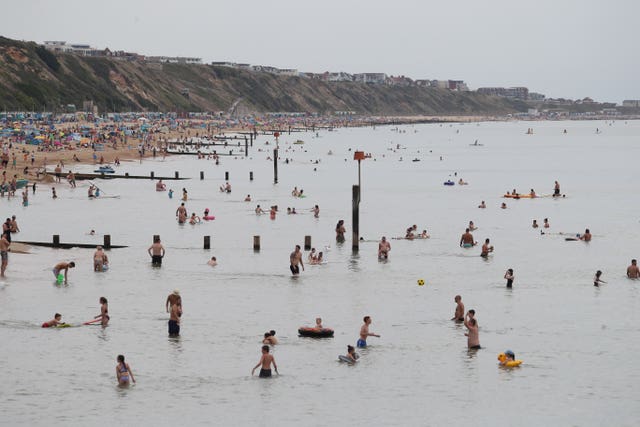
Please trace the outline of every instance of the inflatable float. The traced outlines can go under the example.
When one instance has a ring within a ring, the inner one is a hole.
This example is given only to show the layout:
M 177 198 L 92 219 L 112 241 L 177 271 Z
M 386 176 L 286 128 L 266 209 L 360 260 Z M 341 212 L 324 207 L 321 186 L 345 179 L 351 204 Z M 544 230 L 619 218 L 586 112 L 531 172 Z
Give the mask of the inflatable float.
M 528 199 L 540 197 L 538 195 L 534 194 L 533 195 L 528 193 L 526 194 L 514 194 L 516 195 L 510 194 L 504 194 L 503 197 L 506 198 L 520 199 L 524 198 Z
M 338 358 L 339 361 L 344 362 L 350 364 L 355 364 L 355 361 L 347 356 L 343 355 L 339 355 Z
M 522 364 L 522 360 L 507 360 L 507 356 L 505 353 L 501 353 L 498 355 L 498 359 L 500 363 L 500 366 L 505 367 L 509 367 L 509 368 L 513 367 L 517 367 L 521 365 Z
M 449 186 L 451 186 L 455 185 L 455 182 L 454 182 L 450 180 L 446 181 L 442 184 Z
M 334 333 L 334 330 L 329 328 L 324 328 L 320 329 L 312 327 L 300 327 L 298 330 L 299 336 L 306 337 L 318 338 L 322 338 L 333 337 Z

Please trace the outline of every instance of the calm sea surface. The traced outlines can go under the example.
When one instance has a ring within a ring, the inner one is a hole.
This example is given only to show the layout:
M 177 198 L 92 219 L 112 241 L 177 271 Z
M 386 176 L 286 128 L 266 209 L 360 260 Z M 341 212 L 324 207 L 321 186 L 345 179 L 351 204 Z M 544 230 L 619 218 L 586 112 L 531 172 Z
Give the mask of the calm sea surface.
M 247 159 L 222 158 L 221 165 L 187 156 L 122 164 L 118 173 L 172 175 L 177 171 L 191 180 L 166 182 L 176 193 L 172 201 L 146 180 L 95 181 L 107 196 L 122 196 L 88 201 L 86 181 L 74 189 L 57 183 L 58 200 L 52 200 L 50 186 L 40 185 L 25 209 L 18 200 L 0 200 L 3 217 L 16 214 L 22 231 L 13 239 L 47 241 L 59 233 L 63 242 L 102 243 L 102 233 L 128 248 L 110 250 L 111 269 L 103 274 L 92 272 L 92 250 L 33 248 L 30 255 L 11 254 L 6 279 L 0 282 L 0 373 L 0 425 L 255 425 L 272 426 L 479 425 L 636 426 L 640 417 L 640 373 L 635 359 L 640 349 L 640 283 L 624 276 L 631 258 L 640 258 L 640 212 L 639 208 L 640 122 L 481 123 L 344 129 L 316 134 L 294 134 L 280 137 L 279 184 L 273 185 L 273 163 L 267 160 L 274 143 L 260 136 Z M 361 235 L 366 239 L 355 256 L 351 250 L 351 187 L 358 179 L 355 148 L 373 155 L 362 163 Z M 251 368 L 259 361 L 262 333 L 275 328 L 281 343 L 273 350 L 281 375 L 268 381 L 249 376 Z M 452 322 L 455 294 L 461 294 L 467 309 L 476 309 L 483 349 L 469 354 L 463 327 Z M 306 234 L 328 263 L 309 267 L 297 278 L 291 278 L 287 259 L 295 244 L 302 245 Z M 80 323 L 98 314 L 100 296 L 109 298 L 110 325 L 51 330 L 39 326 L 59 311 L 67 322 Z M 184 309 L 180 339 L 168 339 L 164 301 L 175 287 L 181 291 Z M 371 315 L 373 336 L 355 367 L 336 361 L 357 338 L 363 315 Z M 174 215 L 183 186 L 189 191 L 188 211 L 199 215 L 208 207 L 217 220 L 198 225 L 178 226 Z M 393 240 L 389 262 L 377 262 L 377 242 L 382 235 L 399 238 L 412 223 L 429 232 L 430 240 Z M 480 228 L 473 233 L 478 242 L 490 237 L 496 251 L 487 261 L 479 257 L 479 248 L 463 250 L 457 244 L 470 219 Z M 312 324 L 317 316 L 336 331 L 335 338 L 321 341 L 297 337 L 297 327 Z M 139 384 L 124 391 L 115 385 L 116 355 L 123 353 Z M 557 179 L 566 199 L 502 200 L 506 190 L 551 194 Z M 167 251 L 162 269 L 152 269 L 146 252 L 154 234 L 160 234 Z M 56 286 L 50 270 L 60 260 L 76 260 L 67 286 Z M 525 363 L 518 369 L 500 370 L 495 356 L 509 348 Z M 280 206 L 276 221 L 253 213 L 256 204 Z M 342 247 L 335 242 L 334 230 L 337 220 L 345 219 L 348 239 Z M 592 242 L 566 241 L 563 233 L 582 233 L 586 227 L 594 234 Z M 531 228 L 531 220 L 549 218 L 549 235 Z M 219 193 L 225 171 L 229 171 L 232 194 Z M 505 269 L 515 269 L 514 289 L 505 289 Z M 596 289 L 591 281 L 598 268 L 607 284 Z M 448 178 L 470 182 L 468 186 L 443 186 Z M 252 236 L 261 235 L 262 251 L 252 251 Z M 292 187 L 304 188 L 305 199 L 291 198 Z M 204 235 L 211 235 L 212 250 L 201 250 Z M 213 269 L 205 263 L 214 254 L 220 264 Z M 308 209 L 320 205 L 320 219 L 315 219 Z M 300 215 L 286 215 L 286 207 L 295 207 Z M 254 202 L 242 202 L 249 193 Z M 476 208 L 482 199 L 488 208 Z

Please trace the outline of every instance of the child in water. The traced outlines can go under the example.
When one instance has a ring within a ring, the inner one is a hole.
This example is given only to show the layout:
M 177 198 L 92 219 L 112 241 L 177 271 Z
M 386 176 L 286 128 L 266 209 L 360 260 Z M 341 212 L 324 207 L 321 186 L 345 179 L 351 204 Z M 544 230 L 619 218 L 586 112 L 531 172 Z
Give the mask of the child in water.
M 135 384 L 135 379 L 129 365 L 125 363 L 125 359 L 123 355 L 118 355 L 117 358 L 116 374 L 118 385 L 123 386 L 128 386 L 131 380 Z
M 353 346 L 349 345 L 347 347 L 347 353 L 346 357 L 352 361 L 354 363 L 356 362 L 359 357 L 359 355 L 355 352 L 355 348 Z
M 597 271 L 594 277 L 594 286 L 598 287 L 600 283 L 606 283 L 606 282 L 600 279 L 602 272 L 601 270 L 597 270 Z
M 53 327 L 60 325 L 64 325 L 65 324 L 61 322 L 62 315 L 58 313 L 55 313 L 54 317 L 55 318 L 51 320 L 42 324 L 42 328 L 46 328 Z

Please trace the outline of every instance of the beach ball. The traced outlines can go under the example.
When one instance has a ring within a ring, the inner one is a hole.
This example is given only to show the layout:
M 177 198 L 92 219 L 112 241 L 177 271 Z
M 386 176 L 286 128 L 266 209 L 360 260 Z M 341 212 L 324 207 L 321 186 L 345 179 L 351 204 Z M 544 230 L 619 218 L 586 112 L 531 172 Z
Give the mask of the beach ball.
M 417 283 L 419 286 L 423 286 L 425 283 L 424 279 L 419 279 L 418 278 Z

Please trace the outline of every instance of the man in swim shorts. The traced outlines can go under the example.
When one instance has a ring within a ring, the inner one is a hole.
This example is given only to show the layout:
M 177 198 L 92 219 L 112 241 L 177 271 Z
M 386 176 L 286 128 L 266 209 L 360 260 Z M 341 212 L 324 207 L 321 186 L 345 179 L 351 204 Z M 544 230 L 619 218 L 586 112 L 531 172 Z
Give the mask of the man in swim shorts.
M 467 336 L 468 338 L 468 348 L 475 350 L 481 348 L 479 341 L 479 334 L 477 322 L 474 316 L 476 311 L 469 310 L 464 321 L 465 328 L 466 326 L 468 330 Z
M 360 337 L 357 342 L 357 347 L 361 348 L 365 348 L 367 345 L 366 340 L 368 336 L 380 337 L 380 335 L 370 332 L 369 331 L 369 326 L 372 321 L 370 316 L 365 316 L 363 319 L 364 324 L 362 326 L 360 330 Z
M 451 320 L 453 320 L 457 322 L 463 322 L 464 320 L 464 305 L 463 303 L 460 295 L 456 295 L 454 299 L 456 303 L 456 307 L 455 311 L 454 316 Z
M 72 262 L 67 263 L 65 262 L 61 262 L 57 264 L 56 264 L 53 269 L 52 271 L 56 279 L 61 271 L 64 270 L 64 274 L 65 284 L 67 281 L 67 277 L 68 269 L 70 268 L 74 268 L 76 263 Z
M 300 269 L 298 265 L 302 266 L 302 270 L 304 271 L 304 267 L 302 259 L 301 247 L 298 245 L 296 245 L 295 250 L 290 255 L 290 270 L 294 276 L 300 274 Z
M 148 252 L 152 259 L 152 266 L 159 267 L 161 266 L 163 258 L 165 254 L 165 250 L 161 242 L 159 237 L 154 237 L 154 243 L 148 248 Z
M 385 236 L 382 236 L 380 243 L 379 241 L 378 258 L 381 259 L 388 259 L 389 251 L 391 250 L 391 246 L 389 242 L 387 240 Z
M 473 235 L 470 233 L 470 229 L 466 227 L 465 233 L 462 234 L 460 241 L 460 247 L 468 248 L 472 247 L 476 244 L 474 241 Z
M 490 243 L 490 239 L 488 237 L 485 241 L 485 242 L 482 247 L 481 254 L 480 256 L 484 258 L 487 258 L 490 252 L 493 252 L 494 249 L 492 245 L 488 244 Z
M 261 368 L 259 375 L 260 378 L 267 378 L 272 376 L 271 369 L 271 364 L 273 364 L 276 374 L 279 374 L 278 371 L 277 365 L 273 356 L 269 353 L 270 349 L 268 345 L 262 345 L 262 355 L 260 360 L 256 366 L 252 369 L 251 374 L 253 376 L 255 371 L 258 367 L 262 367 Z
M 183 314 L 182 313 L 182 302 L 179 290 L 178 289 L 174 289 L 174 290 L 167 298 L 165 306 L 167 314 L 171 310 L 175 304 L 179 306 L 179 315 Z

